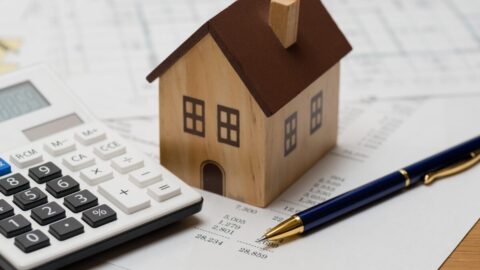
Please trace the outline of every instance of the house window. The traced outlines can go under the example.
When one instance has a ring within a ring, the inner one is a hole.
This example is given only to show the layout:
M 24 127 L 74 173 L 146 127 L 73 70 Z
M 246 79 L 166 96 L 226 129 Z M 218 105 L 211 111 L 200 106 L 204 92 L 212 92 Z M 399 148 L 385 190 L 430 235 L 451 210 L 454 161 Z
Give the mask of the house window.
M 296 148 L 297 140 L 297 112 L 296 112 L 291 115 L 285 120 L 285 124 L 284 145 L 284 156 L 286 156 Z
M 322 125 L 322 120 L 323 112 L 322 114 L 323 106 L 323 91 L 321 91 L 314 96 L 313 96 L 311 100 L 310 115 L 310 134 L 312 134 L 318 130 Z
M 217 105 L 217 110 L 218 142 L 225 143 L 234 146 L 239 147 L 240 143 L 239 130 L 240 126 L 239 111 L 235 109 L 230 108 L 219 105 Z
M 184 124 L 184 131 L 198 136 L 205 137 L 205 110 L 204 101 L 187 96 L 183 96 L 183 102 Z

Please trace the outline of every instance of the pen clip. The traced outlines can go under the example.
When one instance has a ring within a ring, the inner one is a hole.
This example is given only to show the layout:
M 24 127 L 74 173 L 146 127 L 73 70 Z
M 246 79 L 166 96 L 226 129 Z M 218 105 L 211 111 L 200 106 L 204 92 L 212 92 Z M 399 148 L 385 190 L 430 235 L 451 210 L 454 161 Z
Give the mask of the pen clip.
M 424 176 L 424 184 L 428 185 L 435 181 L 436 180 L 460 173 L 466 170 L 467 170 L 475 165 L 480 162 L 480 149 L 479 151 L 473 152 L 470 153 L 470 158 L 464 161 L 459 162 L 455 164 L 439 170 L 434 172 L 429 173 Z

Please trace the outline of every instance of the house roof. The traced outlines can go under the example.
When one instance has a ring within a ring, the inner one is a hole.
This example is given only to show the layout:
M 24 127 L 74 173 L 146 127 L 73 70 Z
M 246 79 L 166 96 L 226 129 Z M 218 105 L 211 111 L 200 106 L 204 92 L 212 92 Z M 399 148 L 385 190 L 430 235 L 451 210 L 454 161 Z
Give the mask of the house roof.
M 300 0 L 300 11 L 298 27 L 297 42 L 288 49 L 283 47 L 268 24 L 268 17 L 270 0 L 238 0 L 230 6 L 211 19 L 202 26 L 147 76 L 147 80 L 151 82 L 161 75 L 208 33 L 212 36 L 226 57 L 266 115 L 270 116 L 274 114 L 345 56 L 352 48 L 325 8 L 319 0 Z

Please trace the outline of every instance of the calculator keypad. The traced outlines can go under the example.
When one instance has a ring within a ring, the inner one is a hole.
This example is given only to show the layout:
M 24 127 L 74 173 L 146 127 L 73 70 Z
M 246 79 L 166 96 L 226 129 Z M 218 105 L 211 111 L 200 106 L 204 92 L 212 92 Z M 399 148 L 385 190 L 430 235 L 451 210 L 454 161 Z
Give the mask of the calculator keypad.
M 50 245 L 50 241 L 49 239 L 42 231 L 38 230 L 35 230 L 28 233 L 19 236 L 15 238 L 15 245 L 20 248 L 20 249 L 26 253 L 29 253 L 45 247 Z
M 28 210 L 46 203 L 48 202 L 48 199 L 46 195 L 39 188 L 35 187 L 18 193 L 14 195 L 14 197 L 13 202 L 23 210 Z
M 62 176 L 62 170 L 55 165 L 55 164 L 51 162 L 46 163 L 39 166 L 35 167 L 29 169 L 29 177 L 36 181 L 37 183 L 41 184 L 54 179 L 58 178 Z
M 77 213 L 85 210 L 94 206 L 98 205 L 98 198 L 89 191 L 87 190 L 83 190 L 81 191 L 70 195 L 64 198 L 64 205 L 68 207 L 72 212 Z
M 80 186 L 78 182 L 73 179 L 72 177 L 67 175 L 63 177 L 50 181 L 46 184 L 46 190 L 56 198 L 60 198 L 68 195 L 78 191 L 80 190 Z
M 84 181 L 88 183 L 90 185 L 96 185 L 103 182 L 113 179 L 113 173 L 112 168 L 106 165 L 96 165 L 92 167 L 90 167 L 80 172 L 80 178 Z
M 32 228 L 31 223 L 22 215 L 19 214 L 14 216 L 4 219 L 0 221 L 0 233 L 2 233 L 5 237 L 10 238 L 21 234 L 30 231 Z
M 7 196 L 17 193 L 20 191 L 30 188 L 30 184 L 28 180 L 22 175 L 19 173 L 17 173 L 10 176 L 0 179 L 0 192 Z
M 64 218 L 66 217 L 65 210 L 59 205 L 55 202 L 51 202 L 44 205 L 34 208 L 31 212 L 31 217 L 41 225 L 47 225 L 54 222 Z

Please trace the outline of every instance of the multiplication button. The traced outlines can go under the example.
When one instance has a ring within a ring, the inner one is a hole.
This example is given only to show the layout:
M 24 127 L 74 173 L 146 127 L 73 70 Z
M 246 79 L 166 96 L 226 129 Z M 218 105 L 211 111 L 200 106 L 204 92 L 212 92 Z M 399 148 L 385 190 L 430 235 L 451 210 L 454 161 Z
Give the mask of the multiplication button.
M 102 165 L 97 165 L 86 169 L 80 172 L 80 178 L 84 181 L 88 183 L 90 185 L 96 185 L 103 182 L 113 179 L 113 173 L 112 169 L 108 166 Z
M 62 176 L 62 170 L 53 163 L 52 162 L 48 162 L 46 163 L 29 169 L 29 177 L 36 181 L 37 183 L 41 184 L 60 177 Z
M 117 215 L 115 211 L 108 206 L 104 204 L 97 207 L 90 209 L 82 213 L 82 219 L 89 225 L 94 228 L 101 226 L 116 220 L 117 219 Z
M 70 217 L 68 218 L 53 224 L 49 226 L 49 232 L 56 238 L 61 241 L 71 238 L 80 234 L 84 233 L 84 226 L 78 221 L 74 218 Z
M 8 196 L 17 193 L 30 187 L 30 183 L 29 182 L 24 176 L 19 173 L 17 173 L 1 179 L 0 180 L 0 190 L 3 194 Z

